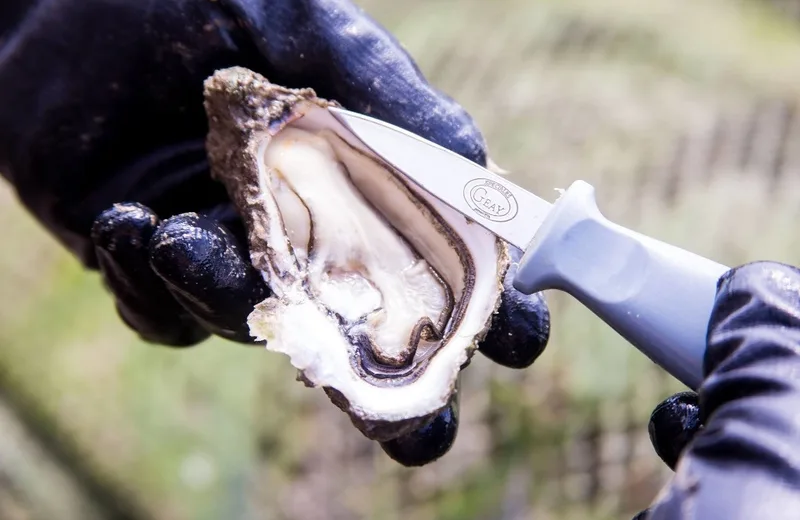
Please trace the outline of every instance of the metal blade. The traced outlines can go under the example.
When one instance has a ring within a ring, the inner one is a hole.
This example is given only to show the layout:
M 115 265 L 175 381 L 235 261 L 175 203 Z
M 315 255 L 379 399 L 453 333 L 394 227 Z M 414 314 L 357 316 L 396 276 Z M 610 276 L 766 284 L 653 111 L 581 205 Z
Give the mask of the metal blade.
M 453 208 L 508 242 L 525 250 L 551 208 L 551 204 L 498 175 L 455 153 L 396 126 L 359 114 L 336 108 L 329 108 L 330 112 L 368 147 L 422 188 Z

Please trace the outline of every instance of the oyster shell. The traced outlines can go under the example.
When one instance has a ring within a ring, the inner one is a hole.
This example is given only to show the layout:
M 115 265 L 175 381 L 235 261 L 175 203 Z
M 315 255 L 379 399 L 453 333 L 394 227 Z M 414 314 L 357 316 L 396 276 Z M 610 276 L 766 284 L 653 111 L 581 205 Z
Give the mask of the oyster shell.
M 256 340 L 265 340 L 267 349 L 286 354 L 306 385 L 324 388 L 333 402 L 351 416 L 353 423 L 369 438 L 385 442 L 419 427 L 448 405 L 456 393 L 459 373 L 489 329 L 493 314 L 500 303 L 509 257 L 505 242 L 406 181 L 403 176 L 367 149 L 324 108 L 336 103 L 317 98 L 313 89 L 286 89 L 247 69 L 236 67 L 219 71 L 205 82 L 205 102 L 209 123 L 207 146 L 212 174 L 225 185 L 247 228 L 252 263 L 275 294 L 257 305 L 247 321 Z

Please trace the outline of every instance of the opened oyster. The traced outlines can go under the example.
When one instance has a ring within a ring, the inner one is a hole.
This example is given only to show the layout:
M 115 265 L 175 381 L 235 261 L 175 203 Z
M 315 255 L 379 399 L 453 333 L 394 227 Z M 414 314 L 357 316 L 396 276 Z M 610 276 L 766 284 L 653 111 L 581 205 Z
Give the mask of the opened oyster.
M 234 68 L 218 71 L 204 85 L 210 129 L 207 144 L 212 174 L 225 184 L 248 229 L 252 263 L 261 273 L 274 294 L 257 306 L 248 319 L 251 334 L 273 351 L 287 354 L 307 385 L 321 387 L 367 437 L 385 442 L 420 426 L 449 404 L 456 390 L 458 374 L 488 330 L 503 293 L 503 280 L 510 262 L 507 247 L 492 234 L 404 180 L 403 176 L 368 150 L 325 109 L 333 103 L 318 98 L 311 89 L 293 90 L 277 86 L 248 69 Z

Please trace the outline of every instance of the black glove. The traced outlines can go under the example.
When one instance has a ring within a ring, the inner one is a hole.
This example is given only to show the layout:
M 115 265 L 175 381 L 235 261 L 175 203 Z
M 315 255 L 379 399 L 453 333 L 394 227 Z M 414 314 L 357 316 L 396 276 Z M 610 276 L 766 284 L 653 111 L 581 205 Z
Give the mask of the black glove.
M 774 263 L 754 263 L 732 270 L 720 280 L 715 308 L 710 321 L 707 350 L 704 363 L 707 377 L 697 393 L 676 394 L 659 405 L 651 416 L 650 435 L 657 453 L 676 472 L 672 481 L 649 510 L 638 514 L 636 520 L 727 520 L 800 519 L 800 346 L 800 269 Z
M 270 293 L 250 264 L 241 223 L 222 185 L 210 179 L 204 146 L 207 126 L 202 97 L 203 81 L 217 69 L 235 65 L 247 67 L 286 87 L 313 87 L 319 96 L 340 101 L 346 108 L 371 115 L 415 132 L 480 164 L 486 164 L 485 144 L 479 130 L 460 106 L 431 87 L 399 44 L 348 0 L 143 0 L 127 2 L 108 0 L 52 0 L 45 9 L 32 0 L 2 0 L 0 12 L 0 171 L 15 187 L 24 206 L 89 268 L 99 268 L 123 320 L 147 341 L 174 346 L 191 346 L 214 334 L 239 342 L 251 342 L 245 320 L 254 305 Z M 505 297 L 493 331 L 480 346 L 482 352 L 502 365 L 528 367 L 544 348 L 549 332 L 549 314 L 541 296 L 527 298 L 513 293 Z M 451 445 L 457 423 L 456 409 L 447 409 L 419 435 L 397 440 L 388 451 L 399 459 L 429 437 L 426 446 Z

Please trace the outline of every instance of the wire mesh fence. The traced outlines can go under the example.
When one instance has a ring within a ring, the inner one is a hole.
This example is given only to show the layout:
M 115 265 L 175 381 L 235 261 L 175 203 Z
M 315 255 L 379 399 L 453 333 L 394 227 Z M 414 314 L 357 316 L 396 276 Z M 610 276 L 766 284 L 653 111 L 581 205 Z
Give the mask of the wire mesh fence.
M 59 518 L 204 519 L 599 519 L 629 517 L 648 503 L 670 475 L 650 448 L 646 427 L 652 407 L 680 386 L 568 297 L 549 295 L 554 326 L 548 351 L 527 371 L 511 371 L 479 358 L 463 373 L 459 439 L 445 458 L 419 470 L 400 468 L 360 434 L 323 394 L 296 383 L 289 363 L 279 356 L 214 340 L 190 351 L 170 351 L 139 343 L 120 323 L 97 277 L 82 270 L 22 212 L 7 190 L 0 193 L 0 217 L 6 237 L 0 258 L 0 385 L 1 421 L 16 426 L 0 429 L 0 516 L 6 519 L 53 518 L 51 511 L 65 511 Z M 733 265 L 763 257 L 800 264 L 800 248 L 792 228 L 800 207 L 800 116 L 800 29 L 789 15 L 797 2 L 748 2 L 713 0 L 592 1 L 364 0 L 361 5 L 399 37 L 433 83 L 465 105 L 485 132 L 491 155 L 516 182 L 545 196 L 579 178 L 595 184 L 603 211 L 619 222 Z M 62 492 L 40 494 L 42 486 Z M 10 452 L 29 462 L 16 464 Z

